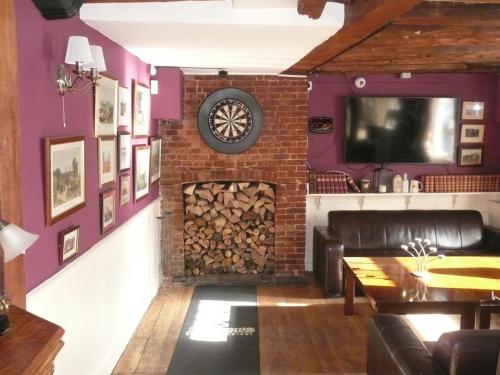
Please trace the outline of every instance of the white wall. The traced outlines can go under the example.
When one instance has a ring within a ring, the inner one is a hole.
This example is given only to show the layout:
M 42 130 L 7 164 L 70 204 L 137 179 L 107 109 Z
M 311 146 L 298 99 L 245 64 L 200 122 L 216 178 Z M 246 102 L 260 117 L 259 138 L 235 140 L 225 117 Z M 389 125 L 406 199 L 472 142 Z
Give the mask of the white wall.
M 102 240 L 89 250 L 51 278 L 27 294 L 27 310 L 57 324 L 66 329 L 63 339 L 65 343 L 55 361 L 55 373 L 65 375 L 89 375 L 110 374 L 125 347 L 159 287 L 159 267 L 160 261 L 158 241 L 158 223 L 156 217 L 159 210 L 159 198 Z
M 491 224 L 495 226 L 500 223 L 500 204 L 494 205 L 492 201 L 499 201 L 500 193 L 495 192 L 491 193 L 431 193 L 407 194 L 308 194 L 306 200 L 306 234 L 305 267 L 306 271 L 313 271 L 312 259 L 313 231 L 314 226 L 327 225 L 328 212 L 335 210 L 393 210 L 416 209 L 473 209 L 478 211 L 482 214 L 485 224 Z M 493 214 L 492 207 L 497 207 L 498 222 L 490 223 L 489 218 Z

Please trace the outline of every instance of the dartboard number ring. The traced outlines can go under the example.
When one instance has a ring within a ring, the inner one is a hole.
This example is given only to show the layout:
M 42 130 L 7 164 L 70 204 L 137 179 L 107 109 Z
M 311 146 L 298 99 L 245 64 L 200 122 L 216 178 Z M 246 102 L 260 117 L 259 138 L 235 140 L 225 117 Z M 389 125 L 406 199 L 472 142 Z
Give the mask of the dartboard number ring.
M 242 140 L 248 135 L 252 127 L 252 114 L 246 105 L 240 101 L 235 99 L 225 99 L 217 103 L 210 112 L 209 117 L 209 127 L 214 136 L 223 142 L 230 143 L 240 142 Z
M 228 88 L 215 91 L 206 98 L 200 107 L 198 118 L 198 127 L 200 134 L 206 143 L 212 148 L 220 152 L 227 153 L 237 153 L 242 152 L 254 145 L 260 135 L 263 119 L 262 112 L 258 103 L 254 97 L 242 90 L 234 88 Z

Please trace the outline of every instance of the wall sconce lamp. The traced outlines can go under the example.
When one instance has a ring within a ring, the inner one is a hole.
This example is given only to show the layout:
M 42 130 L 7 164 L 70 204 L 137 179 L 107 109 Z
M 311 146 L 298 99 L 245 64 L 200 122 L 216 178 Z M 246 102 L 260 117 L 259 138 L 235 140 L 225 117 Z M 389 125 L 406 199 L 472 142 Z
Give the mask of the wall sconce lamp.
M 4 264 L 12 260 L 16 257 L 22 254 L 37 240 L 39 236 L 26 231 L 16 225 L 0 219 L 0 244 L 3 250 L 4 258 Z M 10 301 L 3 291 L 1 291 L 0 298 L 0 323 L 0 335 L 9 327 L 9 323 L 7 315 L 3 314 L 9 309 Z
M 58 91 L 62 96 L 67 92 L 76 92 L 84 90 L 91 85 L 95 85 L 97 80 L 101 78 L 98 73 L 106 71 L 106 67 L 102 49 L 100 46 L 90 45 L 87 38 L 82 36 L 70 36 L 68 42 L 65 59 L 65 64 L 74 64 L 75 68 L 72 72 L 76 76 L 72 78 L 62 63 L 59 67 L 57 83 Z M 78 84 L 83 81 L 88 78 L 90 81 L 84 84 Z

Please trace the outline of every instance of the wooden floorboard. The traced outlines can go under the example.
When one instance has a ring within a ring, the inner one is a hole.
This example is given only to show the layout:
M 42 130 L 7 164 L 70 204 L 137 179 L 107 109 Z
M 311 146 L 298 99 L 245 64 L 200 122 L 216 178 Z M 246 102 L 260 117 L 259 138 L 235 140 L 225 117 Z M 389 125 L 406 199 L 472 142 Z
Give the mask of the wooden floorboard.
M 259 344 L 260 348 L 261 375 L 350 374 L 365 374 L 366 356 L 367 322 L 373 312 L 364 298 L 355 298 L 355 315 L 347 316 L 343 314 L 343 298 L 324 299 L 320 288 L 315 282 L 308 285 L 275 285 L 258 287 Z M 122 355 L 114 370 L 114 375 L 137 374 L 165 374 L 167 370 L 190 303 L 193 291 L 191 287 L 167 285 L 152 302 L 131 340 Z M 496 328 L 500 327 L 500 315 L 495 313 L 492 317 L 492 327 Z M 452 319 L 458 320 L 458 315 Z

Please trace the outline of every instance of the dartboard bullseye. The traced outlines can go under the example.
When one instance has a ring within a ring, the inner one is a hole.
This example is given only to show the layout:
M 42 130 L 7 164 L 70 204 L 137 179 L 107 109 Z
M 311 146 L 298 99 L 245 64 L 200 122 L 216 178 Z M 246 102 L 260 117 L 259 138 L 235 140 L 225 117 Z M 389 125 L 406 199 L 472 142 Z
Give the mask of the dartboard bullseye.
M 202 137 L 208 145 L 218 151 L 226 153 L 236 153 L 244 151 L 253 145 L 259 137 L 262 125 L 262 113 L 259 105 L 255 98 L 244 91 L 232 88 L 219 90 L 209 95 L 202 104 L 198 116 L 198 128 Z
M 248 135 L 252 127 L 252 114 L 246 105 L 240 101 L 233 99 L 227 99 L 219 102 L 213 107 L 209 115 L 209 127 L 211 131 L 217 138 L 223 142 L 232 143 L 239 142 Z

